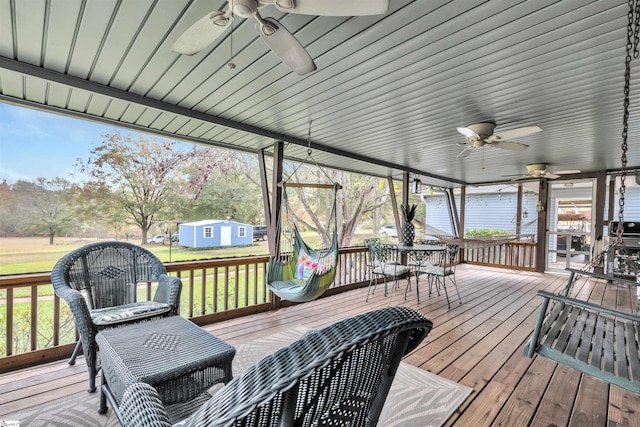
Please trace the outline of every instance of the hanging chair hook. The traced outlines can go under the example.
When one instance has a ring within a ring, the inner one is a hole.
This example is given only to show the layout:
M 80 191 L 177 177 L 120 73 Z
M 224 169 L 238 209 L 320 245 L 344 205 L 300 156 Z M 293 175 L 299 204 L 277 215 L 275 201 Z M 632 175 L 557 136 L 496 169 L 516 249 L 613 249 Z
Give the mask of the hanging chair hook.
M 312 120 L 309 120 L 308 125 L 307 145 L 307 155 L 310 156 L 311 156 L 312 152 L 311 145 L 311 130 Z

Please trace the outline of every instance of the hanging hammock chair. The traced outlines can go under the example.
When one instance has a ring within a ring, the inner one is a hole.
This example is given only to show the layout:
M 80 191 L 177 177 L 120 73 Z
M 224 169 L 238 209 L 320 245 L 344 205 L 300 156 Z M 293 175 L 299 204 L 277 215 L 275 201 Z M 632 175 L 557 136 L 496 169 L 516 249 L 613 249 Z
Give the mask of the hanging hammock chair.
M 266 279 L 267 287 L 275 294 L 282 299 L 295 302 L 306 302 L 318 298 L 331 286 L 335 277 L 339 251 L 338 244 L 336 216 L 336 193 L 339 185 L 333 184 L 333 199 L 330 216 L 323 241 L 325 245 L 330 237 L 328 246 L 322 249 L 313 249 L 302 238 L 293 218 L 290 208 L 285 184 L 283 183 L 280 222 L 276 229 L 278 241 L 276 245 L 279 252 L 269 260 Z
M 317 298 L 323 294 L 332 284 L 336 274 L 339 250 L 338 243 L 336 209 L 336 202 L 337 190 L 342 187 L 337 183 L 327 184 L 316 184 L 288 183 L 284 181 L 278 185 L 282 188 L 282 202 L 276 228 L 276 255 L 269 260 L 267 269 L 266 282 L 268 288 L 281 299 L 296 302 L 306 302 Z M 302 187 L 333 190 L 329 214 L 324 228 L 322 248 L 318 249 L 313 248 L 303 240 L 294 219 L 287 193 L 287 187 Z M 307 158 L 312 157 L 309 149 Z

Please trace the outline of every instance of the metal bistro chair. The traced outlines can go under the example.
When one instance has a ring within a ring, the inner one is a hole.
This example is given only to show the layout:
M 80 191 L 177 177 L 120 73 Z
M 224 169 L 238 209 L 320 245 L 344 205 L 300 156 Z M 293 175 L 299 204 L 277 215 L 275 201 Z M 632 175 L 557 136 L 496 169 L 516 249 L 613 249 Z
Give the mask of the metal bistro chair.
M 375 246 L 379 246 L 381 243 L 379 238 L 369 238 L 363 240 L 363 246 L 367 247 L 368 253 L 366 259 L 366 267 L 369 274 L 370 280 L 370 285 L 374 275 L 373 272 L 374 268 L 375 270 L 375 265 L 373 255 L 373 251 L 375 250 Z
M 372 266 L 370 282 L 366 301 L 368 301 L 369 295 L 375 293 L 375 288 L 378 282 L 378 278 L 382 278 L 384 282 L 384 294 L 386 297 L 388 293 L 387 284 L 387 279 L 392 279 L 393 287 L 397 287 L 399 278 L 406 275 L 408 283 L 410 279 L 410 267 L 397 263 L 398 249 L 397 245 L 391 244 L 374 244 L 369 247 Z
M 421 273 L 427 274 L 429 279 L 429 296 L 431 296 L 433 284 L 435 283 L 436 289 L 439 296 L 439 289 L 441 285 L 444 289 L 445 295 L 447 300 L 448 308 L 450 308 L 450 302 L 448 297 L 447 284 L 447 277 L 454 286 L 459 299 L 460 304 L 462 303 L 455 277 L 455 272 L 456 266 L 455 262 L 457 258 L 459 250 L 459 245 L 455 244 L 446 244 L 446 250 L 439 252 L 440 256 L 440 261 L 438 265 L 422 267 L 421 269 Z
M 95 339 L 97 333 L 101 330 L 136 322 L 178 314 L 182 282 L 178 277 L 168 276 L 162 262 L 148 250 L 133 244 L 115 241 L 94 243 L 75 250 L 62 257 L 56 264 L 51 273 L 51 279 L 56 295 L 65 300 L 71 309 L 80 338 L 68 364 L 73 365 L 80 348 L 83 348 L 89 375 L 89 392 L 95 392 L 95 378 L 97 374 L 97 347 Z M 137 283 L 158 283 L 153 301 L 137 301 Z

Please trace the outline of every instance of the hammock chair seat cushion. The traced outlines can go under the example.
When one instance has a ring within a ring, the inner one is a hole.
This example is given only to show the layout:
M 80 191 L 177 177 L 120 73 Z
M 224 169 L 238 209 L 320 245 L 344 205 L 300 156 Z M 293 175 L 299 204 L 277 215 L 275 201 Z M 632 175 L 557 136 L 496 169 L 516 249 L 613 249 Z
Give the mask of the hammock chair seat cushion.
M 322 258 L 314 257 L 306 252 L 301 248 L 296 265 L 295 272 L 295 278 L 303 281 L 307 281 L 315 271 L 318 274 L 322 274 L 328 271 L 332 268 L 332 261 L 330 257 L 326 257 Z
M 313 295 L 317 298 L 323 291 L 321 286 L 312 286 L 310 291 L 309 286 L 314 278 L 325 274 L 330 273 L 335 263 L 335 257 L 315 257 L 307 253 L 304 249 L 300 249 L 300 251 L 293 274 L 293 277 L 285 280 L 275 280 L 268 283 L 268 286 L 283 299 L 291 301 L 305 301 Z

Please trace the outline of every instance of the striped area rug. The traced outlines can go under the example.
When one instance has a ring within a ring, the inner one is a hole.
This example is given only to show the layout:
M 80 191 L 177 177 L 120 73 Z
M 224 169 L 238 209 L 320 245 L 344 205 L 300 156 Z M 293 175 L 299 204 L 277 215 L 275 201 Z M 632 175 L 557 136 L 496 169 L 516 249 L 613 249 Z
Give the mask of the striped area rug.
M 388 427 L 418 427 L 441 426 L 468 396 L 472 390 L 456 383 L 402 362 L 392 385 L 378 425 Z M 112 411 L 104 415 L 97 414 L 99 393 L 90 394 L 83 392 L 63 398 L 22 411 L 6 415 L 0 421 L 19 421 L 19 427 L 30 426 L 95 426 L 116 427 L 120 425 Z M 308 328 L 298 327 L 291 330 L 263 337 L 237 346 L 237 352 L 233 363 L 234 377 L 239 375 L 262 358 L 298 339 Z M 211 389 L 210 393 L 215 393 L 222 384 Z

